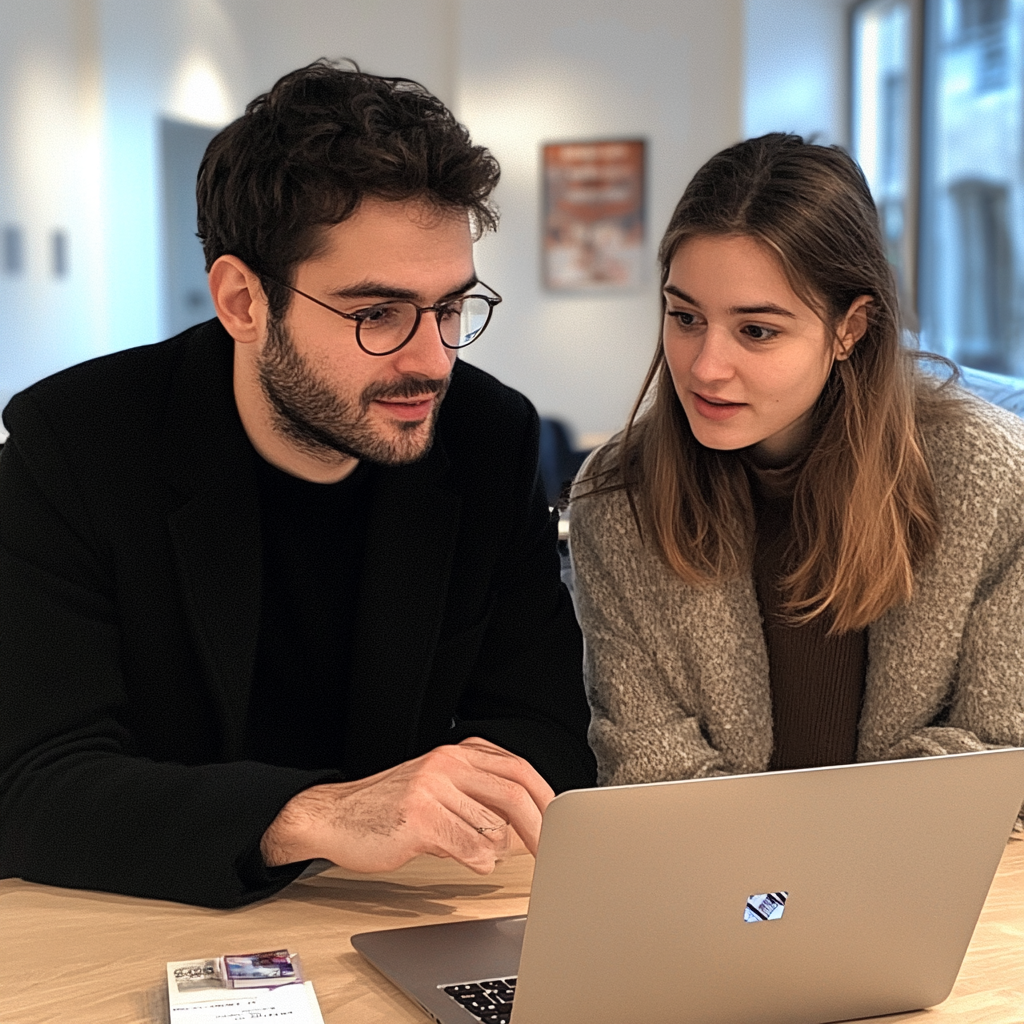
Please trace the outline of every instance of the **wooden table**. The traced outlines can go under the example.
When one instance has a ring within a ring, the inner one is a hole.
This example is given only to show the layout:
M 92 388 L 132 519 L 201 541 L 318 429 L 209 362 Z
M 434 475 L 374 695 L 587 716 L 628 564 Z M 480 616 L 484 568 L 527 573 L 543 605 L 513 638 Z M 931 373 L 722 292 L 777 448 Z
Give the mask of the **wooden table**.
M 5 1024 L 167 1024 L 164 961 L 285 947 L 300 953 L 328 1024 L 425 1023 L 428 1019 L 360 958 L 348 944 L 351 933 L 395 926 L 524 913 L 527 903 L 534 860 L 527 855 L 511 859 L 490 876 L 479 877 L 453 863 L 424 857 L 390 875 L 358 876 L 335 869 L 296 882 L 275 897 L 255 906 L 225 912 L 99 893 L 59 889 L 15 880 L 0 881 L 0 923 L 4 936 L 0 986 L 0 1020 Z M 1010 841 L 953 993 L 941 1007 L 885 1019 L 933 1024 L 1020 1024 L 1024 1019 L 1024 841 Z

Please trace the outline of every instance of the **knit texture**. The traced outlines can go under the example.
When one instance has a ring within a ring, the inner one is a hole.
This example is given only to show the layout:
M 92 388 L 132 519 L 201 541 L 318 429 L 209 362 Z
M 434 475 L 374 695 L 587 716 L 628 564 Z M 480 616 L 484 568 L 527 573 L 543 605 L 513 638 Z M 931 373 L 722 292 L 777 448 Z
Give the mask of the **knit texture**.
M 592 712 L 589 738 L 598 760 L 599 784 L 609 785 L 765 771 L 774 748 L 767 651 L 751 573 L 705 587 L 693 587 L 671 573 L 651 544 L 642 544 L 623 491 L 586 496 L 586 484 L 576 486 L 571 517 L 571 543 L 577 613 L 585 636 L 585 676 Z M 936 550 L 917 568 L 912 600 L 883 614 L 868 630 L 868 666 L 855 755 L 862 762 L 1024 745 L 1024 423 L 1013 414 L 965 396 L 963 416 L 924 431 L 925 453 L 934 478 L 943 532 Z M 581 471 L 582 481 L 602 458 L 601 448 Z

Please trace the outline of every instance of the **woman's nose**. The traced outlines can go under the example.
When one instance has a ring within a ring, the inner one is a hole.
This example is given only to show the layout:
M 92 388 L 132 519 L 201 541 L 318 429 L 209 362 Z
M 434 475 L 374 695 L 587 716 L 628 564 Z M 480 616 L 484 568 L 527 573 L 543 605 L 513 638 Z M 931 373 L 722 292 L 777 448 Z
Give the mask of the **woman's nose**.
M 732 378 L 734 373 L 733 352 L 735 343 L 728 331 L 711 325 L 704 333 L 703 340 L 699 351 L 691 366 L 691 374 L 699 379 L 707 382 Z

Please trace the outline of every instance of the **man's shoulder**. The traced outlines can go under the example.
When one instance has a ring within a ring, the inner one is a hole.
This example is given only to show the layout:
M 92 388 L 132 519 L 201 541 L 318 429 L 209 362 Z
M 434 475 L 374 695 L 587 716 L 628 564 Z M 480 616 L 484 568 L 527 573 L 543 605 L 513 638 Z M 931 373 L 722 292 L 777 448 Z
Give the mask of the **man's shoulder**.
M 510 444 L 516 446 L 536 429 L 537 415 L 530 401 L 522 394 L 481 369 L 460 359 L 456 362 L 448 392 L 442 403 L 438 421 L 438 433 L 449 451 L 492 449 L 499 451 Z
M 216 348 L 224 331 L 216 320 L 192 328 L 169 340 L 107 354 L 70 367 L 41 380 L 15 395 L 4 411 L 4 422 L 13 439 L 17 440 L 22 431 L 32 431 L 43 425 L 57 434 L 97 439 L 107 436 L 129 442 L 134 438 L 142 442 L 151 429 L 158 429 L 165 419 L 174 381 L 185 363 L 203 363 L 203 348 Z
M 460 359 L 454 365 L 451 387 L 442 406 L 442 415 L 447 407 L 464 415 L 475 415 L 484 414 L 526 420 L 532 414 L 533 408 L 528 399 L 520 392 L 500 381 L 490 373 Z

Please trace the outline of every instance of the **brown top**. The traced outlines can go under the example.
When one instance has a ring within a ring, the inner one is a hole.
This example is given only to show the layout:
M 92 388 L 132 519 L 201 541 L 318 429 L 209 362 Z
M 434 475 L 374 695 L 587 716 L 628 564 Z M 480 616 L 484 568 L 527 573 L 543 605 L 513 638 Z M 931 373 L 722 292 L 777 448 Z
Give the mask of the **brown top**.
M 751 569 L 702 587 L 691 584 L 669 568 L 658 546 L 641 535 L 624 490 L 594 491 L 593 473 L 610 467 L 614 446 L 605 446 L 589 457 L 575 488 L 571 527 L 575 606 L 586 641 L 584 671 L 592 715 L 588 738 L 597 758 L 600 785 L 622 785 L 768 771 L 772 753 L 772 696 L 763 620 Z M 940 520 L 946 525 L 937 548 L 914 571 L 912 600 L 878 617 L 869 626 L 866 683 L 857 734 L 856 760 L 864 762 L 980 751 L 991 745 L 1024 746 L 1024 665 L 1019 638 L 1024 635 L 1024 419 L 963 394 L 960 415 L 921 423 L 921 438 L 934 484 Z
M 765 469 L 746 461 L 757 525 L 753 575 L 762 618 L 769 665 L 774 740 L 769 770 L 812 767 L 850 763 L 855 760 L 858 723 L 862 707 L 867 665 L 867 629 L 863 629 L 836 636 L 826 635 L 832 620 L 827 612 L 804 625 L 794 626 L 783 622 L 780 612 L 784 597 L 779 583 L 785 571 L 787 550 L 792 540 L 792 500 L 799 466 Z

